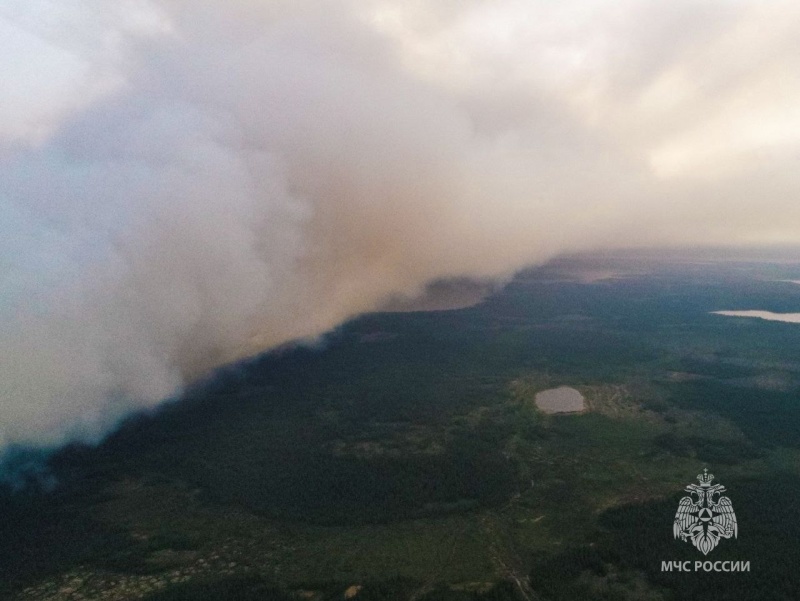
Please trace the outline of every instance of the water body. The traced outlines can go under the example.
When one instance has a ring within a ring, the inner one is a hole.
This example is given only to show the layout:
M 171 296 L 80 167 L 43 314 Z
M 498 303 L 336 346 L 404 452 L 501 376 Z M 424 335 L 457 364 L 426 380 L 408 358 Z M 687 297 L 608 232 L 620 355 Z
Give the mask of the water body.
M 537 393 L 535 397 L 536 406 L 546 413 L 552 414 L 559 413 L 570 413 L 583 411 L 585 407 L 585 400 L 579 391 L 573 388 L 565 386 L 550 389 Z
M 756 310 L 744 310 L 740 311 L 714 311 L 710 313 L 727 316 L 757 318 L 772 321 L 777 321 L 791 323 L 800 323 L 800 313 L 776 313 L 768 311 Z

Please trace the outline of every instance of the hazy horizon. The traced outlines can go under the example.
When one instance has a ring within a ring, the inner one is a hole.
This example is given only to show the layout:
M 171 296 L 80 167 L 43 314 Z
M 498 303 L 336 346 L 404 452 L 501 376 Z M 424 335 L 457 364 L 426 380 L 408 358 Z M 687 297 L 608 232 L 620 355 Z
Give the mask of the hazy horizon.
M 0 447 L 98 440 L 126 414 L 158 404 L 208 369 L 299 339 L 317 337 L 354 316 L 421 296 L 432 282 L 462 279 L 498 286 L 520 269 L 568 254 L 639 248 L 734 247 L 755 255 L 785 252 L 800 239 L 799 176 L 794 166 L 800 140 L 800 56 L 796 34 L 800 6 L 790 2 L 457 2 L 329 1 L 292 2 L 144 0 L 109 5 L 94 0 L 8 2 L 0 11 L 0 43 L 6 66 L 0 113 Z

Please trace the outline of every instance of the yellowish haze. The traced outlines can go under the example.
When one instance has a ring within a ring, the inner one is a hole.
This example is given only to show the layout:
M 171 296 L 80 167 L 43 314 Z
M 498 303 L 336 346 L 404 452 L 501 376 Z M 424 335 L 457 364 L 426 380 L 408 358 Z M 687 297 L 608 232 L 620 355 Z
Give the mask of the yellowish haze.
M 120 1 L 6 1 L 0 11 L 0 52 L 4 74 L 0 102 L 0 448 L 13 444 L 56 445 L 72 439 L 95 440 L 131 411 L 158 403 L 193 377 L 217 365 L 294 339 L 318 335 L 359 313 L 376 309 L 397 295 L 412 297 L 437 278 L 499 279 L 562 252 L 617 247 L 698 244 L 746 245 L 797 241 L 800 230 L 798 146 L 800 139 L 800 7 L 794 2 L 718 1 L 308 1 Z

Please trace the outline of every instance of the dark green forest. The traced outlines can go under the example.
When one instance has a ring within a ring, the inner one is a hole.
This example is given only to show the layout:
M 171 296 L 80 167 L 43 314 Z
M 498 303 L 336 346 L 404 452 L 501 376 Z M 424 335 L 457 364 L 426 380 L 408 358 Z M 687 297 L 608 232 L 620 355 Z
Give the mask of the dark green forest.
M 507 287 L 474 307 L 449 311 L 370 314 L 347 323 L 314 346 L 288 347 L 224 368 L 156 411 L 131 417 L 97 447 L 73 445 L 49 455 L 15 449 L 0 494 L 0 597 L 10 599 L 145 599 L 149 601 L 221 599 L 494 600 L 791 599 L 800 597 L 799 557 L 800 519 L 793 506 L 800 492 L 800 325 L 712 315 L 710 311 L 744 309 L 800 312 L 800 286 L 779 280 L 800 278 L 794 266 L 743 262 L 689 263 L 606 259 L 563 260 L 519 274 Z M 707 558 L 672 536 L 672 520 L 683 489 L 707 466 L 727 488 L 740 525 L 739 538 L 723 541 Z M 562 385 L 576 387 L 587 400 L 581 414 L 547 415 L 535 407 L 535 392 Z M 661 562 L 700 559 L 750 561 L 749 573 L 661 572 Z M 612 267 L 618 276 L 596 280 L 579 274 Z

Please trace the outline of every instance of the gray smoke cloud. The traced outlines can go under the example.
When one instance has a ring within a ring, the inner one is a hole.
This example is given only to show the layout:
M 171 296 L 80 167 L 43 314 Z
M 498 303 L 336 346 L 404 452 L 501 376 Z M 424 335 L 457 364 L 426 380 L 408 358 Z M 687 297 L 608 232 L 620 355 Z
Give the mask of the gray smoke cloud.
M 8 1 L 0 11 L 0 50 L 6 82 L 0 95 L 0 449 L 13 445 L 53 446 L 72 440 L 96 441 L 128 413 L 157 404 L 215 366 L 294 340 L 319 335 L 353 316 L 421 293 L 428 282 L 443 278 L 504 279 L 520 268 L 566 252 L 614 247 L 697 244 L 739 245 L 796 242 L 800 233 L 797 158 L 800 139 L 800 8 L 792 2 L 472 1 L 467 2 L 136 0 L 108 4 L 98 0 Z

